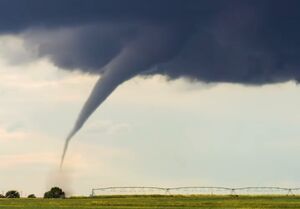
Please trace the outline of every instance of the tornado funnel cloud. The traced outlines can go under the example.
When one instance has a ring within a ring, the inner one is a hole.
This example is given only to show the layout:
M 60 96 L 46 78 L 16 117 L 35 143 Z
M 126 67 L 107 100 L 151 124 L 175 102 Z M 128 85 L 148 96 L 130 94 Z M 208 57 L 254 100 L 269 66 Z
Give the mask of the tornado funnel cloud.
M 72 130 L 66 139 L 65 144 L 62 155 L 60 167 L 62 167 L 69 144 L 70 141 L 73 137 L 82 127 L 87 120 L 92 114 L 105 100 L 120 84 L 129 79 L 133 77 L 136 73 L 133 69 L 137 69 L 143 66 L 138 62 L 129 62 L 136 54 L 136 50 L 128 48 L 125 49 L 115 58 L 106 66 L 101 70 L 104 72 L 95 85 L 89 97 L 85 103 Z
M 144 72 L 157 64 L 164 62 L 177 54 L 186 38 L 187 37 L 178 31 L 179 27 L 157 27 L 156 28 L 150 27 L 144 29 L 135 40 L 122 49 L 122 51 L 109 63 L 101 70 L 103 73 L 93 89 L 89 97 L 84 105 L 72 130 L 66 139 L 65 145 L 61 160 L 61 167 L 63 163 L 69 143 L 73 136 L 79 131 L 90 116 L 120 84 L 130 79 L 136 75 Z M 167 39 L 171 34 L 175 34 L 172 39 Z M 152 44 L 154 41 L 156 45 Z
M 65 157 L 69 144 L 69 142 L 74 135 L 75 135 L 76 131 L 74 128 L 70 133 L 68 137 L 66 138 L 64 147 L 62 157 L 61 155 L 60 169 L 62 169 L 63 164 Z
M 102 76 L 97 82 L 92 91 L 89 97 L 83 107 L 73 128 L 66 139 L 61 160 L 60 166 L 62 169 L 62 167 L 65 157 L 69 144 L 70 141 L 74 136 L 82 127 L 86 121 L 91 115 L 113 91 L 121 82 L 117 81 L 111 74 L 112 73 L 108 72 Z

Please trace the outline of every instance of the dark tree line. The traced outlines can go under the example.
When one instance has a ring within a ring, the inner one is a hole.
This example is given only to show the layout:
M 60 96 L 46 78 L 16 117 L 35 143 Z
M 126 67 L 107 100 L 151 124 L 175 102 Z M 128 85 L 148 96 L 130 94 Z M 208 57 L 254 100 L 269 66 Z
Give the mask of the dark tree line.
M 48 191 L 44 193 L 44 198 L 65 198 L 65 193 L 61 188 L 57 187 L 53 187 Z M 0 193 L 0 198 L 20 198 L 20 193 L 18 191 L 14 190 L 7 191 L 5 195 L 1 194 Z M 33 194 L 31 194 L 26 197 L 28 198 L 35 198 L 37 197 Z

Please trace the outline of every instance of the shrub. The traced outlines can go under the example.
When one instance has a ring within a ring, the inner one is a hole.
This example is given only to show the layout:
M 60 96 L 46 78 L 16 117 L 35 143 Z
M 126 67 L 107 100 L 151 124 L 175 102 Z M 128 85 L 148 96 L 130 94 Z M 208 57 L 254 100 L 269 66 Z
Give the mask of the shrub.
M 0 198 L 5 198 L 5 196 L 1 194 L 0 193 Z
M 12 190 L 10 191 L 8 191 L 5 196 L 7 198 L 20 198 L 20 195 L 18 191 Z
M 63 190 L 61 188 L 57 187 L 52 187 L 54 188 L 50 188 L 52 189 L 44 194 L 44 198 L 65 198 L 65 192 L 63 192 Z
M 33 194 L 30 194 L 30 196 L 29 194 L 27 198 L 35 198 L 37 197 Z

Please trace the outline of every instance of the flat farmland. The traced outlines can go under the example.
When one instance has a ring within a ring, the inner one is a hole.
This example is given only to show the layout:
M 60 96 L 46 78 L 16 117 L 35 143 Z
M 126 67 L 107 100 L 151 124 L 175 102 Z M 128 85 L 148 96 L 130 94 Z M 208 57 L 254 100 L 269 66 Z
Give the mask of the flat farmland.
M 133 209 L 189 209 L 193 208 L 206 209 L 247 209 L 254 208 L 265 209 L 273 208 L 271 209 L 287 208 L 300 209 L 300 196 L 228 196 L 206 195 L 184 196 L 155 196 L 102 196 L 91 198 L 79 198 L 57 199 L 39 199 L 41 198 L 33 199 L 0 199 L 0 209 L 57 209 Z

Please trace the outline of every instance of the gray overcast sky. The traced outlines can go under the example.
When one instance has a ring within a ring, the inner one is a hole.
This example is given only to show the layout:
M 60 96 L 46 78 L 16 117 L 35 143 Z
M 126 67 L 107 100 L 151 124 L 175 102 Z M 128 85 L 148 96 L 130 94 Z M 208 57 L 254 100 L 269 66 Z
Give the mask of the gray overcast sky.
M 1 106 L 0 113 L 0 190 L 17 189 L 23 191 L 23 194 L 34 193 L 41 195 L 50 186 L 56 183 L 68 188 L 73 194 L 89 194 L 92 187 L 137 185 L 154 186 L 184 186 L 188 185 L 231 186 L 299 186 L 300 158 L 299 124 L 300 88 L 293 82 L 255 87 L 228 84 L 208 85 L 187 82 L 182 79 L 168 82 L 162 77 L 136 78 L 121 85 L 103 105 L 99 108 L 72 142 L 66 160 L 65 172 L 59 176 L 57 172 L 64 139 L 97 77 L 78 73 L 71 73 L 59 69 L 45 59 L 40 59 L 34 62 L 12 65 L 7 62 L 11 56 L 25 57 L 21 39 L 14 37 L 6 36 L 0 38 L 0 102 Z

